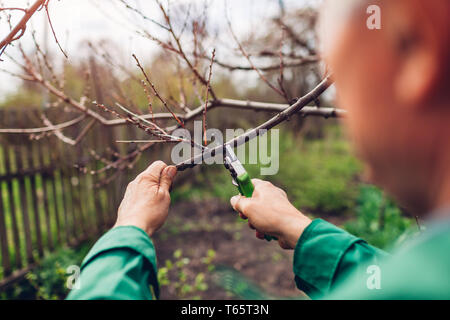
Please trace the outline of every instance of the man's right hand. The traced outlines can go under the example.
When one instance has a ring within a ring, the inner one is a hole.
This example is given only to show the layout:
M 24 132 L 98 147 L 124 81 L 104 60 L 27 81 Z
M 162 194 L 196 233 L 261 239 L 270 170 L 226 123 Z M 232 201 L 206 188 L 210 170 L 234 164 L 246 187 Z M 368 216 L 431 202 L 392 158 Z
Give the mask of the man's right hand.
M 159 229 L 161 228 L 167 218 L 170 202 L 170 195 L 169 190 L 177 172 L 176 166 L 167 166 L 163 161 L 156 161 L 149 166 L 146 170 L 138 175 L 128 186 L 124 197 L 118 211 L 118 216 L 115 227 L 122 226 L 135 226 L 141 228 L 150 236 Z
M 293 249 L 305 228 L 311 223 L 311 219 L 305 216 L 290 203 L 285 192 L 271 183 L 257 179 L 252 179 L 255 189 L 252 198 L 248 198 L 238 195 L 231 198 L 230 202 L 234 209 L 239 212 L 242 218 L 249 220 L 249 225 L 252 229 L 256 229 L 256 236 L 261 239 L 264 239 L 264 234 L 277 237 L 280 245 L 283 249 Z

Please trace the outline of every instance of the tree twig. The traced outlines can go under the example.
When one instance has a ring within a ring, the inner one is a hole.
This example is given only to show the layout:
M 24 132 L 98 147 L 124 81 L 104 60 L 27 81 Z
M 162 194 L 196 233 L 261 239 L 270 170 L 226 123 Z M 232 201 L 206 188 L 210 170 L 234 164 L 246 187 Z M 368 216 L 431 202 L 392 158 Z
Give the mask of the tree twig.
M 161 96 L 154 85 L 150 80 L 148 76 L 135 54 L 132 55 L 136 61 L 137 65 L 141 71 L 150 87 L 152 88 L 153 92 L 158 99 L 162 102 L 164 106 L 172 115 L 181 127 L 184 127 L 184 125 L 180 119 L 176 116 L 170 108 L 167 103 Z
M 212 75 L 212 71 L 215 55 L 215 48 L 212 53 L 212 56 L 209 68 L 209 74 L 205 91 L 206 98 L 205 99 L 205 103 L 203 115 L 203 142 L 206 147 L 207 144 L 207 128 L 206 119 L 208 106 L 209 96 L 209 91 L 211 80 Z

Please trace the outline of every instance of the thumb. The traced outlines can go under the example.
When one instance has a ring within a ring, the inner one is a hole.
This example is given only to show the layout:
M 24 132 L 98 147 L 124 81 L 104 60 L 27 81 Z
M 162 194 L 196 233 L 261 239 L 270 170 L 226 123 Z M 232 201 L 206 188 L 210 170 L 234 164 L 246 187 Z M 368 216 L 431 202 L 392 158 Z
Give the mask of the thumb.
M 177 170 L 175 166 L 168 166 L 163 170 L 160 181 L 160 189 L 164 190 L 165 191 L 169 191 L 170 188 L 177 173 Z
M 239 212 L 247 216 L 246 213 L 244 209 L 249 200 L 250 202 L 251 200 L 251 199 L 244 197 L 240 195 L 236 195 L 238 196 L 233 196 L 230 200 L 230 202 L 235 211 Z

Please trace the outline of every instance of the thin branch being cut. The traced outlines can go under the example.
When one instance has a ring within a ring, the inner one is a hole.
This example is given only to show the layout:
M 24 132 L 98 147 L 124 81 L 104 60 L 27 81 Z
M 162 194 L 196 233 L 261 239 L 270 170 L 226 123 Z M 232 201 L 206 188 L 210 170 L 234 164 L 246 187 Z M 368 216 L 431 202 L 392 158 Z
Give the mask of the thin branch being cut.
M 295 114 L 299 112 L 308 104 L 315 100 L 332 85 L 332 81 L 329 75 L 322 82 L 306 95 L 296 101 L 297 102 L 274 117 L 257 127 L 240 136 L 235 138 L 220 146 L 208 151 L 208 157 L 213 157 L 217 154 L 223 153 L 224 148 L 227 144 L 233 147 L 237 147 L 260 135 L 270 129 L 287 120 Z M 205 152 L 176 165 L 177 169 L 181 171 L 194 167 L 205 159 Z

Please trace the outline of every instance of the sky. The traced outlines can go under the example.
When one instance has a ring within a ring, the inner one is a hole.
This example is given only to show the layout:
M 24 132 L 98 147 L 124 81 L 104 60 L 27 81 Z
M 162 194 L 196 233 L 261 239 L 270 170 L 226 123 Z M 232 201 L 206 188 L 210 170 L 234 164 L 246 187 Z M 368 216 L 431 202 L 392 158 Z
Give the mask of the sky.
M 157 51 L 157 46 L 152 42 L 144 39 L 135 32 L 136 28 L 134 22 L 136 21 L 156 34 L 162 30 L 150 22 L 145 21 L 122 5 L 119 0 L 51 0 L 49 8 L 52 22 L 58 38 L 64 49 L 69 54 L 69 61 L 84 58 L 86 54 L 81 44 L 86 40 L 95 41 L 110 40 L 122 49 L 125 60 L 132 64 L 131 54 L 135 53 L 139 56 L 147 56 Z M 276 15 L 279 11 L 279 0 L 206 0 L 210 6 L 210 19 L 219 27 L 226 25 L 225 13 L 227 11 L 235 32 L 241 39 L 259 27 L 264 18 Z M 155 20 L 162 21 L 160 14 L 153 0 L 126 0 L 130 4 L 137 8 L 141 8 L 145 15 Z M 41 44 L 45 42 L 45 26 L 47 22 L 45 14 L 42 10 L 32 17 L 31 24 Z M 13 91 L 18 86 L 18 81 L 9 75 L 0 72 L 0 96 Z M 7 7 L 26 7 L 29 2 L 35 0 L 0 0 L 0 6 Z M 286 10 L 300 7 L 307 3 L 316 2 L 312 0 L 283 0 Z M 50 31 L 47 31 L 47 45 L 49 51 L 58 54 L 58 49 Z M 6 20 L 3 16 L 0 22 L 0 39 L 5 36 L 9 30 Z M 10 62 L 6 60 L 0 63 L 0 69 L 16 71 L 15 66 Z M 25 48 L 31 48 L 32 44 L 28 31 L 21 41 Z M 182 3 L 201 3 L 205 0 L 170 0 L 171 5 Z M 23 13 L 14 13 L 13 22 L 18 21 Z M 16 50 L 9 48 L 12 55 Z M 168 0 L 162 0 L 162 4 L 166 4 Z

